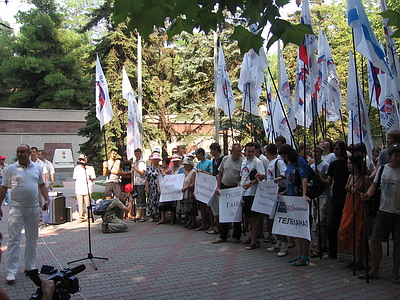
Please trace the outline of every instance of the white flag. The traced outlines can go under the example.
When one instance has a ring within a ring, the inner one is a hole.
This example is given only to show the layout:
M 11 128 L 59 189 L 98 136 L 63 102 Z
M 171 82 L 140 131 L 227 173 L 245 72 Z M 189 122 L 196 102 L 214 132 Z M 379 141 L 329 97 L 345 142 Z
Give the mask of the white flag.
M 134 150 L 140 147 L 140 133 L 137 115 L 138 115 L 138 105 L 132 88 L 124 66 L 123 67 L 123 71 L 122 90 L 123 98 L 128 101 L 128 109 L 127 132 L 127 158 L 130 159 L 134 157 Z
M 385 53 L 381 48 L 373 31 L 361 0 L 348 0 L 348 23 L 353 29 L 355 44 L 357 51 L 373 63 L 373 65 L 391 76 L 391 72 L 387 63 L 386 62 Z
M 317 114 L 315 104 L 316 99 L 315 86 L 315 82 L 317 75 L 315 56 L 315 51 L 317 48 L 316 39 L 315 35 L 306 34 L 303 44 L 299 47 L 298 52 L 296 75 L 296 87 L 294 95 L 294 105 L 293 110 L 297 119 L 297 123 L 308 128 L 310 126 L 313 119 L 313 109 L 315 114 Z M 308 24 L 312 27 L 311 15 L 309 9 L 308 0 L 304 0 L 302 3 L 302 7 L 301 24 Z M 304 116 L 304 108 L 306 108 L 306 116 Z M 312 102 L 315 108 L 311 107 Z
M 384 75 L 384 83 L 382 91 L 382 101 L 379 102 L 380 124 L 385 127 L 386 132 L 393 130 L 399 130 L 399 115 L 397 107 L 395 100 L 395 96 L 393 93 L 392 84 L 394 83 L 394 79 L 389 76 L 386 72 Z
M 347 95 L 347 99 L 346 106 L 349 111 L 349 123 L 348 144 L 356 144 L 361 142 L 361 141 L 365 144 L 367 151 L 369 157 L 372 157 L 373 140 L 372 137 L 369 119 L 365 101 L 362 92 L 360 84 L 358 79 L 358 75 L 355 68 L 354 58 L 352 52 L 350 52 L 348 75 Z M 360 104 L 360 110 L 357 108 Z
M 259 99 L 262 90 L 261 87 L 264 80 L 264 70 L 268 67 L 268 63 L 263 47 L 260 47 L 259 55 L 251 48 L 244 56 L 242 64 L 238 86 L 243 93 L 242 105 L 242 109 L 249 112 L 254 115 L 258 115 L 258 107 Z
M 100 131 L 106 123 L 110 122 L 113 116 L 113 113 L 110 100 L 107 82 L 102 69 L 100 63 L 98 55 L 97 54 L 96 63 L 96 117 L 100 122 Z
M 296 123 L 294 115 L 293 107 L 293 103 L 291 97 L 290 88 L 287 73 L 286 66 L 282 52 L 279 44 L 278 49 L 278 85 L 279 89 L 278 91 L 281 99 L 283 103 L 286 107 L 286 113 L 289 124 L 292 131 L 296 128 Z
M 326 35 L 320 29 L 319 33 L 318 46 L 318 78 L 317 82 L 318 86 L 318 111 L 324 108 L 327 118 L 326 120 L 336 122 L 340 117 L 340 112 L 342 101 L 338 78 L 335 65 Z
M 217 87 L 216 95 L 217 97 L 217 104 L 220 109 L 222 109 L 227 117 L 232 117 L 236 104 L 233 93 L 228 72 L 227 71 L 226 66 L 223 49 L 220 43 L 219 50 L 218 64 Z
M 285 137 L 286 140 L 288 144 L 292 144 L 291 142 L 292 140 L 290 131 L 288 126 L 288 122 L 284 114 L 281 103 L 280 104 L 279 99 L 276 99 L 275 104 L 275 109 L 273 115 L 273 124 L 276 135 Z

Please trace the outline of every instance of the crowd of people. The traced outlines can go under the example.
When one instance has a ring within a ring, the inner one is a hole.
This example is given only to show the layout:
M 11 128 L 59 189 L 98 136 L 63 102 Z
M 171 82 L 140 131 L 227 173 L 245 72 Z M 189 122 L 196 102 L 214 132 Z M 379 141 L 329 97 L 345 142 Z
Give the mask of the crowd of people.
M 168 157 L 162 157 L 160 147 L 154 147 L 148 161 L 144 160 L 141 149 L 136 149 L 133 161 L 129 163 L 125 154 L 123 160 L 124 170 L 115 168 L 121 164 L 116 158 L 116 153 L 111 153 L 110 158 L 103 166 L 103 175 L 108 176 L 106 190 L 118 198 L 120 191 L 128 193 L 137 193 L 135 203 L 124 217 L 140 222 L 154 222 L 158 225 L 165 224 L 183 224 L 186 228 L 220 235 L 212 242 L 216 244 L 227 242 L 232 228 L 231 242 L 246 244 L 246 250 L 258 249 L 262 241 L 268 243 L 267 251 L 276 252 L 278 257 L 286 257 L 289 253 L 289 249 L 297 245 L 298 255 L 287 261 L 294 266 L 307 266 L 311 258 L 321 255 L 328 259 L 336 259 L 348 262 L 349 267 L 365 268 L 366 251 L 371 251 L 372 257 L 370 278 L 377 278 L 381 253 L 381 241 L 388 241 L 390 232 L 394 243 L 393 282 L 400 283 L 399 273 L 400 255 L 400 173 L 400 131 L 392 131 L 387 134 L 387 149 L 374 148 L 372 157 L 368 157 L 365 144 L 348 145 L 343 141 L 332 141 L 327 137 L 312 148 L 307 144 L 299 143 L 297 151 L 281 136 L 276 138 L 275 142 L 262 147 L 257 143 L 248 143 L 242 148 L 238 143 L 231 146 L 229 155 L 223 156 L 219 143 L 212 143 L 208 153 L 202 147 L 191 153 L 186 153 L 185 145 L 174 148 Z M 312 224 L 312 241 L 280 235 L 273 235 L 271 231 L 273 221 L 266 215 L 251 210 L 258 184 L 262 180 L 270 180 L 278 184 L 278 194 L 305 197 L 310 204 L 310 220 Z M 244 223 L 220 223 L 217 209 L 196 200 L 194 191 L 196 175 L 200 172 L 217 177 L 216 196 L 223 189 L 241 186 L 243 190 L 242 202 L 244 219 Z M 160 183 L 165 175 L 184 174 L 183 199 L 160 203 Z M 308 196 L 310 166 L 325 185 L 325 191 L 318 197 L 311 200 Z M 368 201 L 375 193 L 378 188 L 383 197 L 376 218 L 369 215 Z M 117 187 L 111 175 L 117 175 L 128 179 Z M 249 238 L 241 240 L 244 231 L 250 231 Z M 372 239 L 371 250 L 365 241 L 368 237 Z M 378 171 L 381 166 L 385 166 L 380 175 Z M 360 278 L 365 278 L 365 274 L 360 274 Z
M 351 267 L 364 268 L 366 261 L 366 254 L 371 252 L 371 269 L 368 274 L 370 278 L 379 278 L 379 266 L 382 253 L 381 242 L 393 239 L 393 266 L 392 283 L 400 283 L 399 269 L 400 263 L 400 131 L 390 131 L 387 136 L 387 149 L 376 148 L 369 158 L 364 144 L 346 146 L 344 141 L 333 141 L 327 138 L 312 147 L 301 142 L 295 150 L 282 136 L 276 138 L 274 143 L 263 146 L 257 143 L 248 143 L 243 147 L 237 143 L 231 146 L 229 155 L 223 155 L 220 145 L 216 143 L 211 144 L 208 152 L 201 147 L 188 154 L 184 145 L 174 148 L 168 157 L 163 157 L 159 147 L 153 148 L 147 162 L 143 157 L 142 149 L 136 149 L 131 162 L 125 153 L 121 162 L 116 150 L 111 150 L 107 161 L 103 162 L 103 174 L 106 178 L 105 196 L 114 199 L 103 216 L 103 233 L 127 231 L 126 221 L 149 222 L 157 224 L 181 224 L 189 230 L 204 231 L 208 234 L 219 234 L 211 243 L 217 244 L 229 242 L 244 244 L 246 250 L 254 250 L 260 247 L 261 242 L 269 243 L 266 251 L 275 252 L 279 258 L 289 255 L 290 249 L 297 245 L 297 255 L 287 261 L 294 267 L 307 266 L 310 262 L 310 257 L 322 255 L 326 258 L 347 261 Z M 37 150 L 23 144 L 17 148 L 17 162 L 7 167 L 4 163 L 4 158 L 0 157 L 1 184 L 0 191 L 0 204 L 6 199 L 7 189 L 12 188 L 9 223 L 10 237 L 8 248 L 7 282 L 15 281 L 22 227 L 25 223 L 27 242 L 25 260 L 26 271 L 32 269 L 36 259 L 37 226 L 40 220 L 39 199 L 43 198 L 45 207 L 49 201 L 46 186 L 54 187 L 54 179 L 46 175 L 46 162 L 35 162 Z M 308 201 L 310 209 L 310 222 L 312 226 L 312 240 L 272 234 L 273 220 L 267 215 L 251 210 L 259 182 L 264 180 L 276 182 L 279 195 L 299 196 Z M 195 198 L 196 177 L 200 173 L 216 176 L 217 186 L 214 197 L 217 199 L 223 189 L 242 187 L 243 222 L 229 223 L 219 222 L 218 206 L 204 204 Z M 92 183 L 96 177 L 93 167 L 87 164 L 87 157 L 81 153 L 74 173 L 80 221 L 86 221 L 84 208 L 89 205 Z M 161 185 L 166 175 L 184 174 L 183 197 L 174 201 L 160 202 Z M 311 169 L 315 171 L 319 179 L 325 186 L 323 193 L 313 200 L 308 192 Z M 368 200 L 377 194 L 381 195 L 376 214 L 372 213 Z M 23 184 L 17 179 L 23 176 L 29 184 Z M 31 191 L 34 185 L 38 186 L 40 193 Z M 244 232 L 249 232 L 248 239 L 242 239 Z M 359 278 L 365 278 L 366 274 L 361 272 Z M 366 241 L 371 237 L 371 247 Z M 45 177 L 50 178 L 46 184 Z

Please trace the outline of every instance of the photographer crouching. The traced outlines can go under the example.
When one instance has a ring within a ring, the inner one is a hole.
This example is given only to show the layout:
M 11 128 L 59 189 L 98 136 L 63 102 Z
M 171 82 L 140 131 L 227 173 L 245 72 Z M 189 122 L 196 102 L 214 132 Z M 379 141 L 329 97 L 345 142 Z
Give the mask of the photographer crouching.
M 104 215 L 102 215 L 103 224 L 102 225 L 102 229 L 103 233 L 112 233 L 123 232 L 127 231 L 128 227 L 127 223 L 122 220 L 123 214 L 131 211 L 132 207 L 133 198 L 125 193 L 121 191 L 119 198 L 115 198 L 107 207 L 106 211 Z

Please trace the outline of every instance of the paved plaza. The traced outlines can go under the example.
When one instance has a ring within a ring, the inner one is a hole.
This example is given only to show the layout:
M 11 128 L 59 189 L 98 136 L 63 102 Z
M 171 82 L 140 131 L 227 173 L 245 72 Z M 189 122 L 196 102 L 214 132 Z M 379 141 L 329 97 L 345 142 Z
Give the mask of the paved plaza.
M 129 232 L 114 234 L 102 234 L 101 229 L 101 219 L 97 219 L 91 228 L 92 238 L 92 251 L 95 256 L 110 258 L 106 260 L 94 260 L 99 270 L 95 270 L 89 260 L 83 261 L 87 269 L 78 275 L 81 288 L 81 295 L 88 299 L 263 299 L 400 299 L 400 285 L 391 284 L 391 256 L 384 255 L 381 268 L 381 280 L 371 280 L 369 285 L 353 276 L 352 270 L 345 267 L 346 263 L 341 263 L 333 260 L 313 258 L 309 267 L 293 267 L 287 263 L 288 257 L 278 258 L 275 253 L 270 253 L 265 250 L 270 244 L 262 243 L 260 248 L 250 251 L 244 249 L 244 245 L 230 243 L 214 244 L 210 243 L 219 235 L 209 235 L 204 232 L 185 229 L 182 225 L 158 225 L 149 222 L 137 223 L 129 220 Z M 54 266 L 60 270 L 57 260 L 64 267 L 72 260 L 87 257 L 88 249 L 88 233 L 87 224 L 75 221 L 57 226 L 51 225 L 41 230 L 38 246 L 38 263 Z M 23 273 L 23 262 L 21 254 L 20 271 L 17 276 L 15 286 L 5 285 L 4 261 L 1 264 L 1 277 L 0 286 L 6 290 L 12 299 L 28 299 L 37 288 Z M 4 217 L 0 224 L 0 229 L 4 236 L 2 247 L 4 260 L 8 238 L 7 225 L 8 206 L 3 206 Z M 70 197 L 73 192 L 72 183 L 65 183 L 64 194 Z M 74 206 L 74 198 L 67 197 L 67 206 Z M 74 294 L 71 299 L 82 299 L 78 294 Z M 296 255 L 295 249 L 291 249 L 291 257 Z M 20 250 L 23 254 L 23 243 Z

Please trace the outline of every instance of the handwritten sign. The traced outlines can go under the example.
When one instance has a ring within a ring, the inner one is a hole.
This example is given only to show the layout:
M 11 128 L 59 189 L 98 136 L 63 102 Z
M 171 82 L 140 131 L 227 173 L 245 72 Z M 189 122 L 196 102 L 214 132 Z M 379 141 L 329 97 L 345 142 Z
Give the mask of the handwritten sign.
M 210 175 L 200 172 L 199 171 L 196 175 L 195 186 L 195 196 L 197 200 L 206 204 L 208 204 L 212 198 L 214 194 L 217 187 L 217 181 L 215 176 Z
M 219 222 L 221 223 L 242 222 L 242 205 L 241 205 L 243 189 L 242 187 L 238 187 L 234 188 L 224 189 L 220 190 L 219 205 Z
M 257 189 L 251 210 L 257 212 L 269 215 L 272 219 L 275 212 L 278 195 L 278 185 L 272 181 L 267 181 L 265 180 L 257 183 Z
M 182 200 L 183 196 L 182 187 L 183 189 L 183 184 L 185 176 L 184 174 L 176 174 L 172 175 L 166 175 L 162 178 L 159 179 L 161 193 L 160 198 L 160 202 L 166 202 L 173 201 Z

